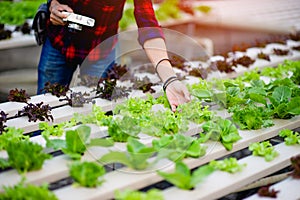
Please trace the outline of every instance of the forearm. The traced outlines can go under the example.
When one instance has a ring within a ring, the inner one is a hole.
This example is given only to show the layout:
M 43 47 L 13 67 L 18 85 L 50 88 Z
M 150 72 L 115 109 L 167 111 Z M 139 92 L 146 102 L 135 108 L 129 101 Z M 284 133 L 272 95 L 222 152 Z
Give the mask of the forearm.
M 171 63 L 167 60 L 160 62 L 163 58 L 164 59 L 168 58 L 168 56 L 165 43 L 163 39 L 161 38 L 153 38 L 155 39 L 150 39 L 146 41 L 145 40 L 144 47 L 145 51 L 148 57 L 152 63 L 154 67 L 157 67 L 157 72 L 159 77 L 161 78 L 162 82 L 164 82 L 169 78 L 176 75 L 172 67 Z M 158 62 L 160 64 L 157 66 Z
M 161 62 L 159 62 L 163 59 L 168 59 L 168 56 L 165 43 L 163 39 L 161 38 L 157 38 L 148 40 L 144 43 L 144 48 L 147 55 L 155 67 L 157 67 L 157 71 L 158 75 L 164 83 L 164 84 L 163 88 L 166 93 L 169 102 L 171 107 L 172 111 L 176 111 L 177 106 L 179 105 L 190 101 L 190 95 L 188 90 L 184 84 L 175 77 L 171 77 L 176 75 L 171 64 L 168 60 L 164 60 Z M 159 63 L 158 67 L 157 63 Z

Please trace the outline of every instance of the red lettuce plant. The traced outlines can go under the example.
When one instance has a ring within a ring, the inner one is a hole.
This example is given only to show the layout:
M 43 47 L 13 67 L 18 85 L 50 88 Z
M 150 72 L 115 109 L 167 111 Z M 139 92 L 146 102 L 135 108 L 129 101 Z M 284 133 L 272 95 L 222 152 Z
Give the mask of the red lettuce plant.
M 127 66 L 126 65 L 114 64 L 112 68 L 109 71 L 108 69 L 107 76 L 108 78 L 113 79 L 118 79 L 118 80 L 128 72 Z
M 292 177 L 298 179 L 300 179 L 300 154 L 291 158 L 291 162 L 293 169 L 292 173 L 291 174 Z
M 208 75 L 210 69 L 208 69 L 210 68 L 206 69 L 202 67 L 198 67 L 200 68 L 193 68 L 190 72 L 189 70 L 189 75 L 202 78 L 202 79 L 206 79 Z
M 235 67 L 230 63 L 232 62 L 228 62 L 225 58 L 225 60 L 219 60 L 211 63 L 209 67 L 212 71 L 216 71 L 219 70 L 220 72 L 224 72 L 229 73 L 234 71 L 233 67 Z
M 69 95 L 71 96 L 69 98 L 67 95 L 65 99 L 60 99 L 60 101 L 64 101 L 64 100 L 68 101 L 68 105 L 72 106 L 73 107 L 84 107 L 82 106 L 86 103 L 90 103 L 90 102 L 94 103 L 94 100 L 90 97 L 88 96 L 91 96 L 87 93 L 77 92 L 73 92 Z
M 177 55 L 172 55 L 170 60 L 173 67 L 180 69 L 184 71 L 186 71 L 186 68 L 190 67 L 185 63 L 186 61 L 185 59 Z
M 257 58 L 262 59 L 269 61 L 270 61 L 270 56 L 269 55 L 262 52 L 261 52 L 257 54 Z
M 284 56 L 289 54 L 290 52 L 290 50 L 286 49 L 287 50 L 284 49 L 274 48 L 273 51 L 274 54 L 280 56 Z
M 8 97 L 8 101 L 23 102 L 27 103 L 27 100 L 31 98 L 29 96 L 26 92 L 26 90 L 20 89 L 22 90 L 18 90 L 16 87 L 15 89 L 10 90 Z
M 248 56 L 243 56 L 237 59 L 234 59 L 232 62 L 233 67 L 234 66 L 237 66 L 239 64 L 244 66 L 248 68 L 249 66 L 255 62 L 256 61 L 252 59 Z
M 270 186 L 263 186 L 265 187 L 261 187 L 258 191 L 258 195 L 261 196 L 266 197 L 275 198 L 277 197 L 277 193 L 280 192 L 273 189 L 270 189 Z
M 144 93 L 148 92 L 153 93 L 156 91 L 151 87 L 155 85 L 156 84 L 153 84 L 147 76 L 142 79 L 136 78 L 134 82 L 133 83 L 132 89 L 133 87 L 133 89 L 142 90 L 143 92 Z
M 53 117 L 50 112 L 51 111 L 51 107 L 47 104 L 48 105 L 43 105 L 43 102 L 41 102 L 36 104 L 30 103 L 21 110 L 19 111 L 18 112 L 17 116 L 28 116 L 29 120 L 28 120 L 29 122 L 32 121 L 36 122 L 37 120 L 44 121 L 47 119 L 48 121 L 52 120 L 53 122 Z
M 300 45 L 292 47 L 293 50 L 300 51 Z
M 100 78 L 96 90 L 96 95 L 97 95 L 101 98 L 109 100 L 115 100 L 119 98 L 126 97 L 128 97 L 129 93 L 127 88 L 117 86 L 117 81 L 116 79 L 104 78 Z
M 54 83 L 52 84 L 49 82 L 48 81 L 45 85 L 45 87 L 41 90 L 44 91 L 47 93 L 51 93 L 53 95 L 58 96 L 56 97 L 66 96 L 67 91 L 69 90 L 69 86 L 67 85 L 62 85 L 58 83 Z

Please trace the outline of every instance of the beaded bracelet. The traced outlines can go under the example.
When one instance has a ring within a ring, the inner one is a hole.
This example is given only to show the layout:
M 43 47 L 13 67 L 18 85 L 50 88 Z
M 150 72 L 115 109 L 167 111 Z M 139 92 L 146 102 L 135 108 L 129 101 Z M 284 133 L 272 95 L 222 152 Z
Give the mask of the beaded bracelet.
M 177 80 L 179 80 L 177 76 L 172 76 L 166 80 L 163 85 L 163 90 L 166 91 L 167 86 L 173 82 Z

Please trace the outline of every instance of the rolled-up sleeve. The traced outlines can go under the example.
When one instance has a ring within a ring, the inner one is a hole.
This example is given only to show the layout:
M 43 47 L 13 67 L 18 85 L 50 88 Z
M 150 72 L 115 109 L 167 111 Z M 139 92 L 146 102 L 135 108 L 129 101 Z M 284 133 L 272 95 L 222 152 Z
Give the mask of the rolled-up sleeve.
M 147 40 L 155 38 L 163 38 L 164 40 L 164 35 L 162 30 L 155 16 L 153 5 L 151 0 L 134 0 L 134 14 L 138 28 L 138 34 L 139 32 L 138 41 L 143 47 L 144 42 Z

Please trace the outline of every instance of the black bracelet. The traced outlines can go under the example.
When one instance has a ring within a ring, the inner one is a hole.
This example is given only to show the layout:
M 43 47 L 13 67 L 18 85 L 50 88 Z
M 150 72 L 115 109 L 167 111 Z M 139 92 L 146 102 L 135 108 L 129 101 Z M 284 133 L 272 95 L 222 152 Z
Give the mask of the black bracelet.
M 168 82 L 165 86 L 164 90 L 165 92 L 168 86 L 169 85 L 173 82 L 179 80 L 177 77 L 176 79 L 174 79 Z
M 167 58 L 163 58 L 165 59 L 161 59 L 156 65 L 155 67 L 155 71 L 158 75 L 157 69 L 160 63 L 164 61 L 169 61 L 171 64 L 171 60 Z
M 173 79 L 166 84 L 164 88 L 164 91 L 166 91 L 167 87 L 173 82 L 175 81 L 179 81 L 179 79 L 177 78 L 175 79 Z
M 177 76 L 172 76 L 166 80 L 163 85 L 163 90 L 166 91 L 167 86 L 172 82 L 176 80 L 178 80 Z

